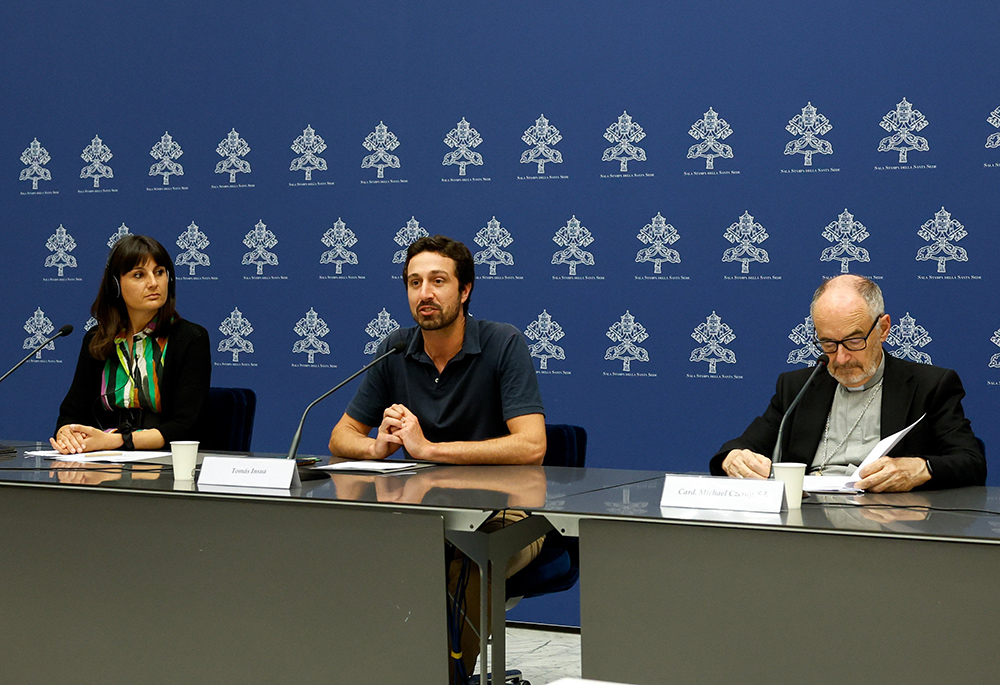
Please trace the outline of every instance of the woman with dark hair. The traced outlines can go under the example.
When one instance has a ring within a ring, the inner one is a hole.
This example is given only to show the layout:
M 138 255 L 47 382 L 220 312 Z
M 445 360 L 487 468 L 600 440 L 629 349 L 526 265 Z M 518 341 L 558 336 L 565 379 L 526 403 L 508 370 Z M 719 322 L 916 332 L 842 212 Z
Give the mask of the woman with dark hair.
M 151 237 L 129 235 L 120 239 L 110 252 L 98 294 L 90 311 L 99 324 L 85 335 L 72 384 L 60 407 L 55 436 L 49 440 L 58 452 L 65 454 L 111 449 L 160 449 L 174 440 L 199 440 L 209 391 L 211 366 L 209 338 L 206 329 L 179 317 L 175 310 L 175 281 L 173 261 L 161 244 Z

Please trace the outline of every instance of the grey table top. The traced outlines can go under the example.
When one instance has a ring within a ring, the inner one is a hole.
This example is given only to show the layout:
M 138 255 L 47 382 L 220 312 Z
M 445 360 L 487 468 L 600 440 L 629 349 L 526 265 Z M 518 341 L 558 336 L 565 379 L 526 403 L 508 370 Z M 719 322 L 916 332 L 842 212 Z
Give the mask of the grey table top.
M 781 527 L 785 529 L 834 533 L 879 534 L 972 540 L 1000 544 L 1000 487 L 969 487 L 946 490 L 899 493 L 844 495 L 813 494 L 803 499 L 801 510 L 783 511 L 776 514 L 660 507 L 663 485 L 662 478 L 570 495 L 565 500 L 564 511 L 586 518 L 610 518 L 708 525 L 730 525 L 760 527 Z
M 485 511 L 512 508 L 577 518 L 612 518 L 707 525 L 768 526 L 833 533 L 886 534 L 897 536 L 927 536 L 1000 543 L 1000 488 L 976 487 L 907 493 L 846 495 L 811 495 L 804 500 L 801 510 L 769 514 L 660 507 L 664 472 L 617 469 L 526 466 L 458 466 L 440 465 L 400 475 L 338 474 L 304 482 L 302 487 L 284 491 L 244 490 L 232 493 L 239 496 L 296 498 L 310 501 L 426 509 Z M 51 461 L 23 455 L 24 450 L 43 446 L 37 443 L 5 443 L 18 445 L 18 455 L 0 460 L 0 485 L 32 485 L 56 487 L 87 487 L 195 496 L 220 496 L 219 488 L 202 488 L 190 482 L 174 483 L 169 467 L 140 463 L 124 465 L 96 464 L 54 467 Z M 279 458 L 284 455 L 249 453 L 254 456 Z

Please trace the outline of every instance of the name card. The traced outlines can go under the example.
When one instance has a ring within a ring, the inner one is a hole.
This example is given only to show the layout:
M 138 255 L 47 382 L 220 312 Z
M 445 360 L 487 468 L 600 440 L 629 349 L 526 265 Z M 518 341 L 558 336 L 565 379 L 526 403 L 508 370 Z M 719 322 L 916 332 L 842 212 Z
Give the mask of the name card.
M 280 489 L 287 489 L 301 486 L 295 459 L 205 456 L 197 483 L 199 488 L 204 485 L 217 485 Z
M 669 475 L 665 476 L 661 507 L 671 507 L 776 513 L 782 510 L 784 502 L 784 482 L 774 480 Z

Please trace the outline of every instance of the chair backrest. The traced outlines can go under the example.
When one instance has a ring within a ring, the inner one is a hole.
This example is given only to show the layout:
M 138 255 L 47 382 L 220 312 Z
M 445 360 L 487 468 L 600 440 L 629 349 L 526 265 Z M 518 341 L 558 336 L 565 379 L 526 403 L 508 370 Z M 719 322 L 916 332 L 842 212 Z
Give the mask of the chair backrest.
M 253 390 L 245 388 L 209 388 L 208 424 L 204 432 L 201 449 L 245 452 L 250 450 L 256 406 L 256 396 Z
M 544 458 L 543 465 L 551 466 L 585 467 L 587 441 L 587 433 L 583 427 L 569 424 L 546 424 L 547 449 Z
M 507 580 L 507 595 L 510 605 L 517 602 L 514 598 L 538 596 L 568 590 L 575 585 L 579 577 L 579 558 L 578 541 L 552 532 L 547 535 L 540 554 L 522 570 Z M 547 450 L 542 465 L 553 466 L 585 467 L 587 435 L 583 427 L 567 424 L 546 424 Z M 574 476 L 568 476 L 564 480 L 572 480 Z

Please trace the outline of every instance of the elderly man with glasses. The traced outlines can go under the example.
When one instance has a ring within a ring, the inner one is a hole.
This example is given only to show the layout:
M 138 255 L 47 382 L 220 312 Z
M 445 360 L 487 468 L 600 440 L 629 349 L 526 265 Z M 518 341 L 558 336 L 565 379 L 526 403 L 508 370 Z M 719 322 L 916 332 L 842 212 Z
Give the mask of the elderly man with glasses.
M 880 440 L 923 418 L 890 452 L 859 471 L 858 488 L 874 492 L 901 492 L 919 488 L 944 488 L 985 484 L 986 462 L 961 405 L 965 393 L 958 375 L 952 370 L 905 361 L 885 354 L 882 347 L 889 333 L 891 320 L 885 312 L 881 290 L 873 281 L 853 275 L 843 275 L 825 282 L 815 292 L 811 306 L 817 347 L 829 357 L 828 373 L 817 376 L 786 423 L 782 440 L 782 461 L 806 462 L 810 475 L 850 475 Z M 764 414 L 753 421 L 740 438 L 726 442 L 710 462 L 712 474 L 743 478 L 767 478 L 782 416 L 806 382 L 812 370 L 802 369 L 779 375 L 776 392 Z

